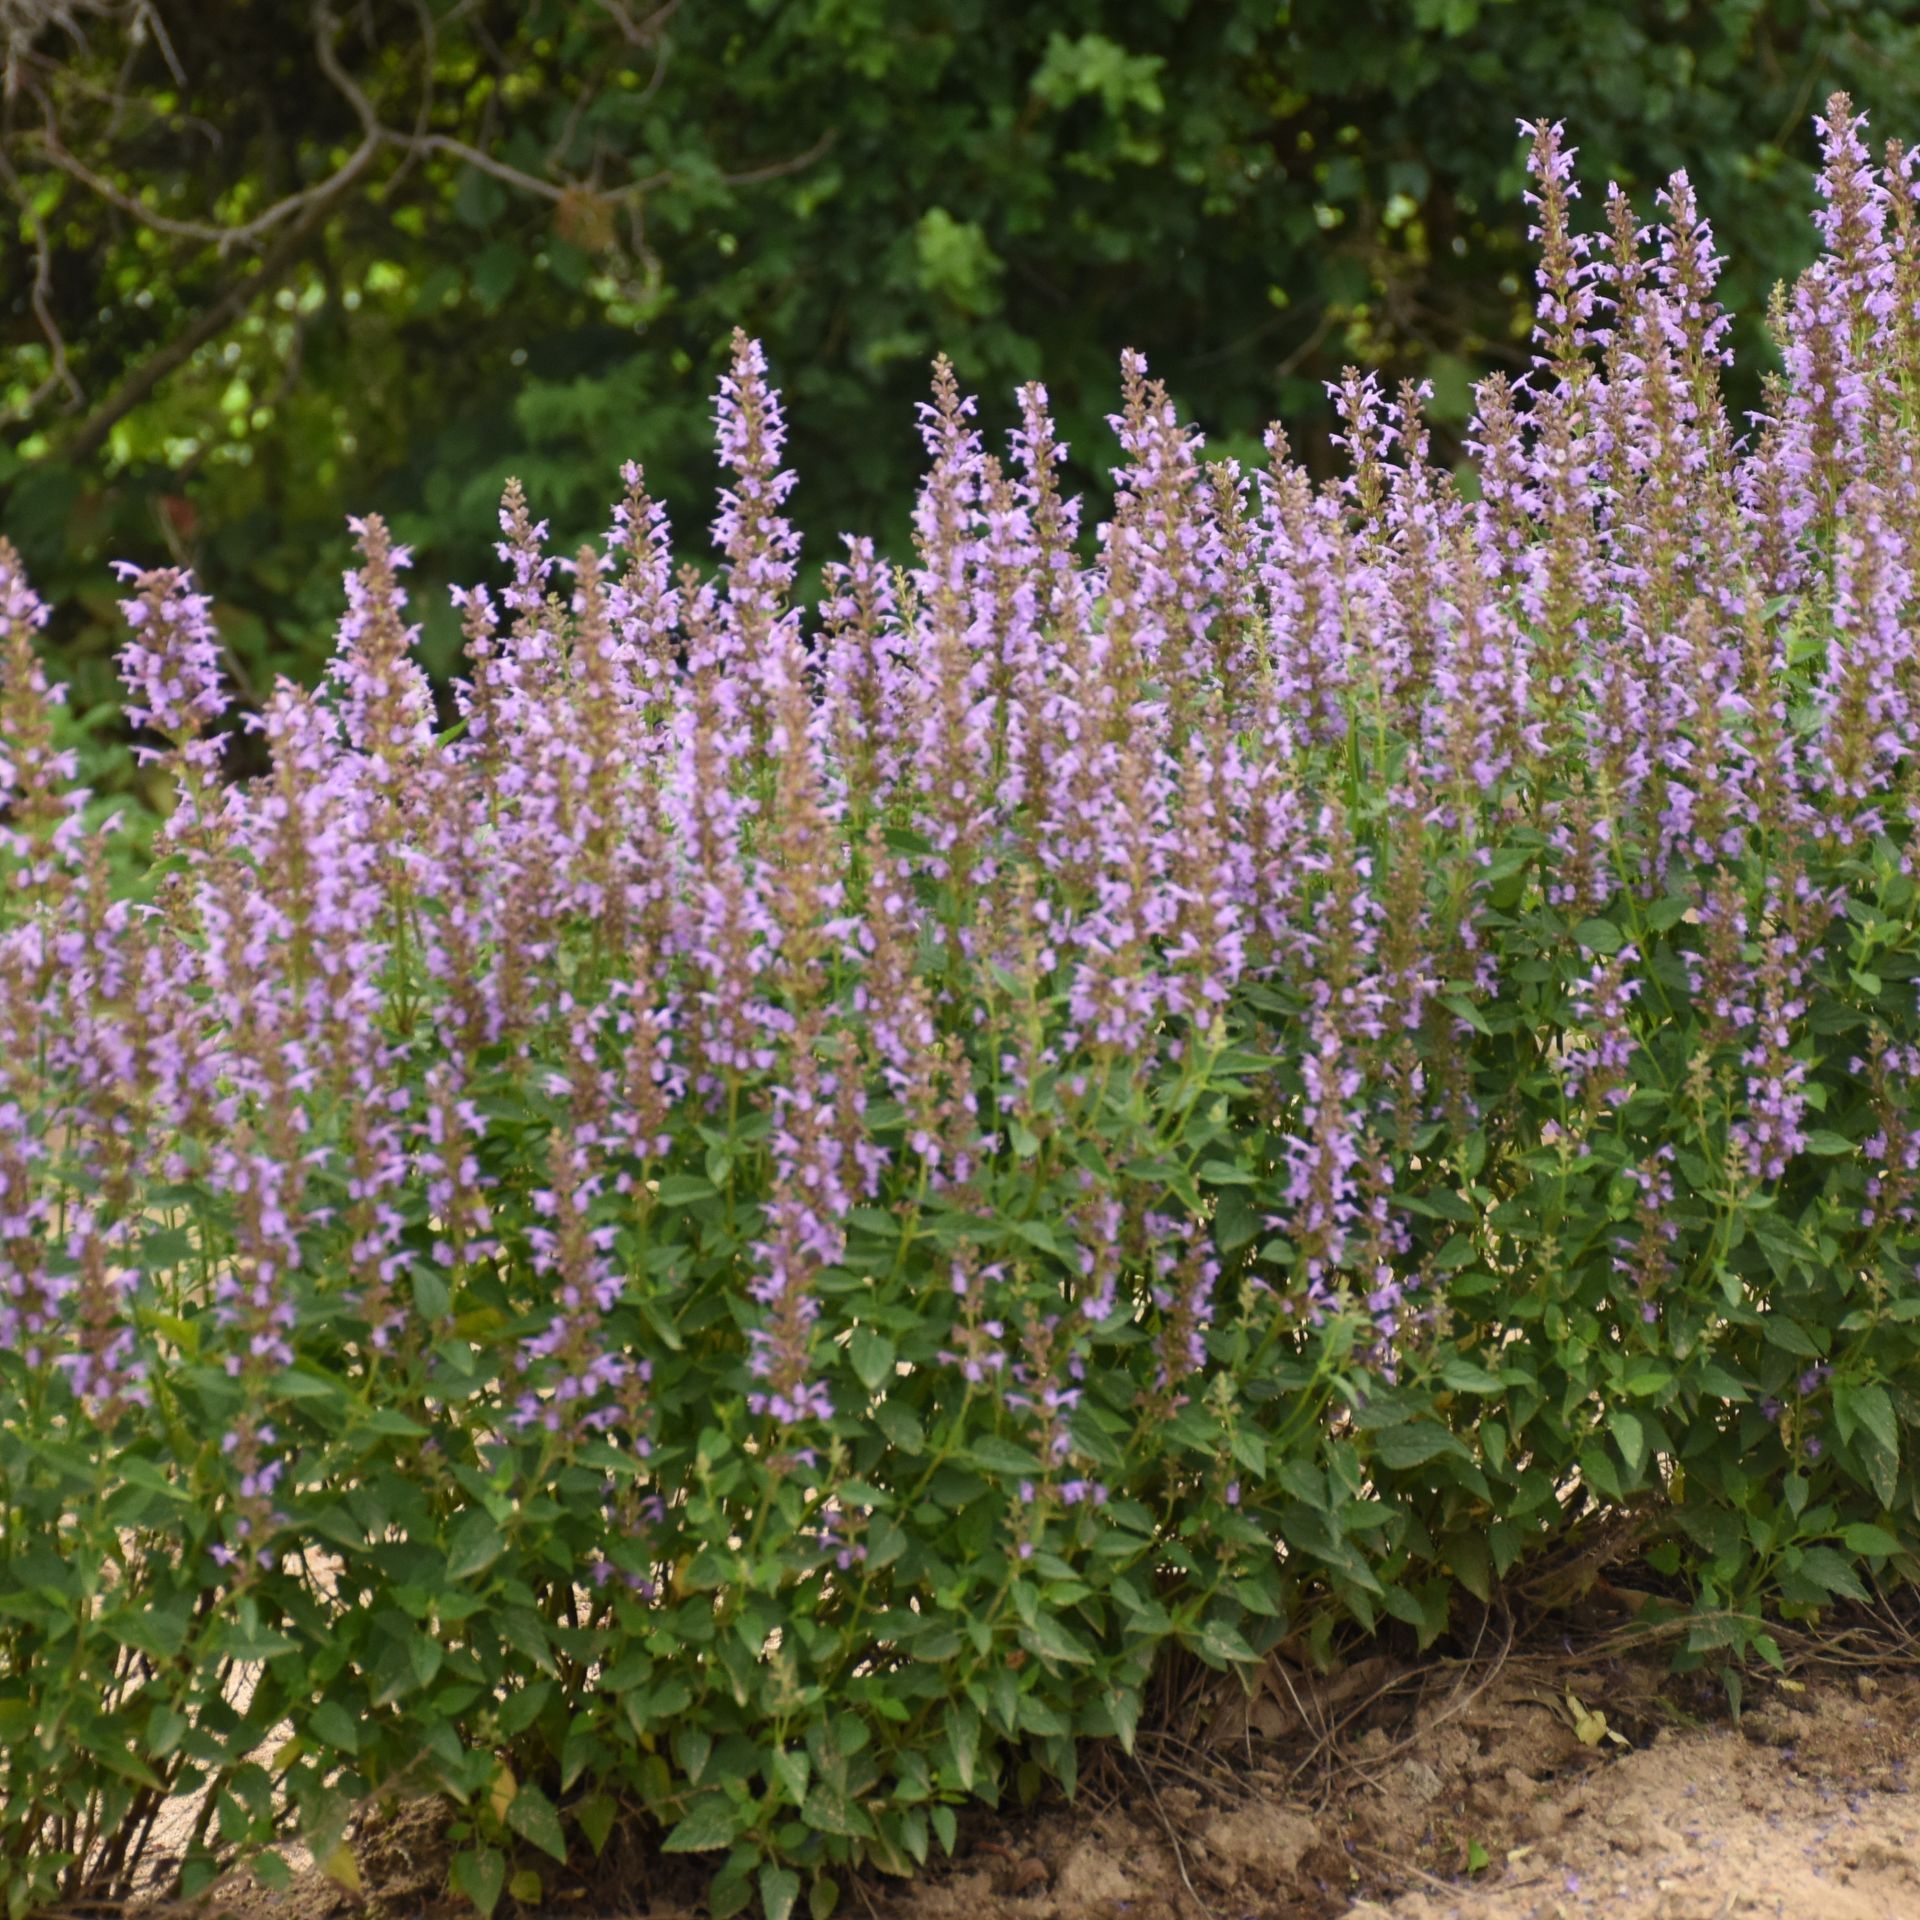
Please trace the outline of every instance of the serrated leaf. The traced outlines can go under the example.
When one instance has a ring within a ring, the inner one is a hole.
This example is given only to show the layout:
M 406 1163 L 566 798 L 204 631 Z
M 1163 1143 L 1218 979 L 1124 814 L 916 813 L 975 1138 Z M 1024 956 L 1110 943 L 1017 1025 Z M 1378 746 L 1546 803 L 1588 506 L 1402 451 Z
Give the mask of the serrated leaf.
M 808 1793 L 802 1816 L 807 1826 L 819 1832 L 845 1837 L 866 1837 L 872 1832 L 871 1824 L 857 1804 L 849 1800 L 841 1790 L 825 1781 L 816 1781 Z
M 498 1558 L 506 1544 L 504 1533 L 484 1510 L 474 1510 L 462 1516 L 453 1528 L 448 1545 L 448 1576 L 457 1581 L 468 1580 L 480 1574 Z
M 768 1865 L 761 1868 L 758 1878 L 761 1899 L 765 1920 L 789 1920 L 799 1894 L 801 1883 L 800 1876 L 789 1868 Z
M 1852 1423 L 1864 1428 L 1897 1463 L 1900 1451 L 1900 1435 L 1891 1400 L 1885 1388 L 1876 1382 L 1862 1387 L 1837 1386 L 1835 1390 L 1836 1405 Z
M 1198 1637 L 1202 1652 L 1224 1665 L 1253 1664 L 1259 1658 L 1238 1631 L 1223 1623 L 1210 1621 L 1202 1626 Z
M 1869 1598 L 1851 1565 L 1833 1548 L 1816 1546 L 1805 1549 L 1799 1558 L 1797 1571 L 1824 1591 L 1863 1603 Z
M 1898 1492 L 1898 1457 L 1888 1450 L 1869 1432 L 1857 1441 L 1857 1448 L 1875 1496 L 1883 1508 L 1892 1509 Z
M 675 1826 L 662 1843 L 663 1852 L 706 1852 L 730 1846 L 739 1827 L 733 1802 L 723 1793 L 710 1793 L 696 1800 L 686 1816 Z
M 1020 1629 L 1020 1640 L 1032 1651 L 1046 1658 L 1074 1664 L 1092 1663 L 1093 1654 L 1065 1625 L 1053 1612 L 1042 1606 L 1036 1612 L 1031 1622 Z

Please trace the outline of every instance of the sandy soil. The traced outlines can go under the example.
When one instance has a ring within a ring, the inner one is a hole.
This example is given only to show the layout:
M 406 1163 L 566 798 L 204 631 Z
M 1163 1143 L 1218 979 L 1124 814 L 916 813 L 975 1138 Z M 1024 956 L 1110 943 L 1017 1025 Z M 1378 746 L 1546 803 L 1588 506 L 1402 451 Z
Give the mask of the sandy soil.
M 1920 1743 L 1920 1680 L 1890 1673 L 1762 1685 L 1736 1731 L 1711 1695 L 1675 1683 L 1654 1666 L 1624 1662 L 1591 1671 L 1533 1659 L 1515 1663 L 1483 1690 L 1430 1691 L 1401 1726 L 1390 1694 L 1337 1758 L 1323 1754 L 1316 1788 L 1236 1752 L 1237 1792 L 1165 1782 L 1167 1754 L 1158 1755 L 1160 1783 L 1080 1816 L 1053 1814 L 975 1847 L 947 1876 L 884 1903 L 888 1920 L 1570 1920 L 1743 1920 L 1920 1920 L 1920 1801 L 1909 1778 Z
M 1277 1665 L 1251 1703 L 1232 1690 L 1196 1691 L 1172 1721 L 1181 1731 L 1143 1741 L 1137 1762 L 1096 1755 L 1074 1805 L 962 1817 L 958 1854 L 910 1884 L 871 1879 L 841 1900 L 844 1920 L 1600 1920 L 1920 1920 L 1920 1674 L 1882 1666 L 1755 1682 L 1737 1728 L 1716 1683 L 1674 1680 L 1658 1659 L 1534 1653 L 1500 1663 L 1410 1670 L 1376 1657 L 1329 1681 Z M 240 1898 L 230 1910 L 248 1920 L 323 1920 L 350 1915 L 409 1920 L 454 1910 L 434 1899 L 445 1858 L 428 1826 L 403 1819 L 362 1836 L 365 1901 L 309 1877 L 291 1896 Z M 547 1871 L 545 1912 L 582 1920 L 687 1920 L 698 1911 L 698 1863 L 635 1850 L 580 1885 Z
M 1386 1904 L 1349 1907 L 1353 1920 L 1386 1914 L 1405 1920 L 1568 1920 L 1576 1916 L 1618 1916 L 1620 1920 L 1739 1920 L 1746 1915 L 1788 1920 L 1911 1920 L 1920 1914 L 1920 1805 L 1907 1774 L 1914 1737 L 1915 1690 L 1871 1685 L 1865 1691 L 1818 1685 L 1799 1695 L 1778 1695 L 1744 1717 L 1739 1730 L 1659 1731 L 1647 1747 L 1546 1779 L 1501 1776 L 1513 1799 L 1500 1809 L 1524 1838 L 1498 1884 L 1466 1891 L 1423 1889 Z

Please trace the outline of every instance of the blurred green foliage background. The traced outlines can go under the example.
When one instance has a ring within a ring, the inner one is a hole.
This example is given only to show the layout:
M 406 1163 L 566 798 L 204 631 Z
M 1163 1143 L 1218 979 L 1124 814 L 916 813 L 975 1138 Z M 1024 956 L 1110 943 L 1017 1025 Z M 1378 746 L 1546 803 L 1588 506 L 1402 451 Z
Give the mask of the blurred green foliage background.
M 1120 347 L 1138 345 L 1221 447 L 1250 457 L 1275 416 L 1315 461 L 1324 458 L 1324 382 L 1349 361 L 1431 376 L 1440 426 L 1463 427 L 1474 375 L 1523 365 L 1530 276 L 1515 120 L 1562 116 L 1580 147 L 1592 222 L 1609 175 L 1640 198 L 1684 164 L 1717 226 L 1751 382 L 1768 288 L 1811 256 L 1811 116 L 1833 87 L 1849 87 L 1882 134 L 1920 135 L 1920 7 L 1832 0 L 458 0 L 454 0 L 1 0 L 0 308 L 1 522 L 61 611 L 54 635 L 84 702 L 107 692 L 116 633 L 109 559 L 198 567 L 242 675 L 311 674 L 330 641 L 349 512 L 384 511 L 416 550 L 415 602 L 439 669 L 458 645 L 444 584 L 487 576 L 500 482 L 514 472 L 566 542 L 604 530 L 621 460 L 642 458 L 690 557 L 702 553 L 713 488 L 709 395 L 734 323 L 763 337 L 791 408 L 798 514 L 816 563 L 851 529 L 900 545 L 919 451 L 913 412 L 935 350 L 949 351 L 997 437 L 1019 380 L 1045 377 L 1090 484 L 1099 484 Z

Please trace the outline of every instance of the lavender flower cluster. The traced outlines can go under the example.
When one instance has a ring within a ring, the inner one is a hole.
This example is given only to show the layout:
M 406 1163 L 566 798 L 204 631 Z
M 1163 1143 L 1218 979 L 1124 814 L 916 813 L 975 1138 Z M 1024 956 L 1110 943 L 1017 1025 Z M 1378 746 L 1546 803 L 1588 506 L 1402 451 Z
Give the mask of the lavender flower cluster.
M 411 1380 L 428 1408 L 448 1337 L 498 1355 L 488 1435 L 611 1467 L 597 1581 L 651 1596 L 678 1577 L 645 1543 L 672 1505 L 659 1465 L 694 1416 L 661 1386 L 686 1341 L 729 1352 L 761 1446 L 823 1486 L 841 1433 L 913 1372 L 939 1374 L 1031 1447 L 1012 1521 L 1024 1561 L 1053 1513 L 1082 1524 L 1114 1491 L 1085 1434 L 1090 1379 L 1138 1352 L 1136 1408 L 1165 1421 L 1201 1404 L 1210 1368 L 1315 1354 L 1389 1387 L 1475 1312 L 1447 1281 L 1464 1261 L 1554 1260 L 1566 1240 L 1465 1244 L 1451 1226 L 1524 1192 L 1480 1181 L 1488 1149 L 1562 1180 L 1597 1156 L 1622 1174 L 1603 1256 L 1609 1341 L 1651 1341 L 1697 1273 L 1717 1287 L 1733 1217 L 1842 1149 L 1870 1171 L 1862 1229 L 1912 1267 L 1912 977 L 1896 968 L 1920 798 L 1920 177 L 1898 146 L 1877 165 L 1839 98 L 1822 121 L 1821 255 L 1772 313 L 1783 367 L 1751 421 L 1729 417 L 1714 242 L 1683 173 L 1645 224 L 1616 191 L 1597 235 L 1578 230 L 1573 155 L 1553 124 L 1529 130 L 1539 284 L 1533 372 L 1478 387 L 1470 472 L 1436 465 L 1422 388 L 1352 374 L 1337 392 L 1347 473 L 1315 485 L 1273 428 L 1260 471 L 1213 459 L 1137 354 L 1123 359 L 1113 509 L 1087 541 L 1044 388 L 1027 386 L 1003 456 L 943 362 L 920 422 L 928 459 L 907 565 L 850 538 L 815 610 L 798 604 L 783 415 L 758 345 L 737 335 L 718 399 L 718 573 L 675 567 L 667 518 L 633 465 L 605 540 L 563 557 L 510 485 L 497 549 L 510 585 L 459 591 L 466 665 L 440 714 L 407 623 L 406 550 L 364 519 L 329 682 L 234 707 L 208 599 L 177 569 L 128 575 L 130 717 L 179 790 L 145 898 L 115 897 L 38 645 L 48 612 L 0 548 L 0 1431 L 49 1417 L 108 1433 L 145 1418 L 163 1381 L 209 1364 L 231 1385 L 210 1551 L 243 1582 L 305 1543 L 291 1513 L 327 1461 L 290 1450 L 289 1370 Z M 1824 1130 L 1819 980 L 1846 950 L 1875 1118 L 1856 1146 Z M 855 1518 L 829 1500 L 808 1516 L 824 1565 L 863 1566 Z M 261 736 L 264 775 L 222 777 L 235 730 Z M 1719 1164 L 1666 1140 L 1681 1112 Z M 1820 1368 L 1797 1368 L 1796 1408 L 1829 1390 Z

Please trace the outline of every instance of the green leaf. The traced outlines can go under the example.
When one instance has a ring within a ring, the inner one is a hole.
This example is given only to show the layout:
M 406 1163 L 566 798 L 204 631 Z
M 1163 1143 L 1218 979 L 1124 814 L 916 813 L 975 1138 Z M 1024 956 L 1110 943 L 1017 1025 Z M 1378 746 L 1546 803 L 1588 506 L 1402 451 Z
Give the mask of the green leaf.
M 519 281 L 525 258 L 520 246 L 506 240 L 495 240 L 474 256 L 469 269 L 474 296 L 483 310 L 490 314 L 497 310 Z
M 1198 1169 L 1198 1178 L 1215 1185 L 1236 1186 L 1252 1186 L 1257 1184 L 1254 1174 L 1232 1162 L 1217 1157 L 1202 1162 Z
M 417 1311 L 427 1322 L 439 1322 L 449 1315 L 451 1304 L 451 1294 L 445 1278 L 435 1269 L 420 1263 L 414 1263 L 411 1274 L 413 1300 Z
M 1198 1638 L 1200 1652 L 1212 1663 L 1225 1666 L 1257 1663 L 1258 1656 L 1240 1633 L 1225 1623 L 1210 1620 L 1202 1626 Z
M 925 1450 L 925 1433 L 916 1415 L 902 1402 L 890 1398 L 885 1400 L 874 1410 L 873 1419 L 890 1446 L 909 1457 L 916 1456 Z
M 1885 1388 L 1877 1383 L 1859 1387 L 1837 1384 L 1834 1390 L 1836 1412 L 1840 1420 L 1848 1426 L 1864 1428 L 1897 1464 L 1900 1452 L 1900 1435 L 1891 1400 Z
M 802 1805 L 810 1776 L 811 1764 L 810 1756 L 804 1748 L 784 1748 L 776 1751 L 772 1758 L 772 1769 L 774 1776 L 785 1789 L 788 1796 L 796 1807 Z
M 1607 1423 L 1631 1477 L 1637 1478 L 1646 1459 L 1647 1445 L 1644 1426 L 1637 1415 L 1617 1407 L 1608 1412 Z
M 1857 1151 L 1857 1143 L 1834 1131 L 1825 1129 L 1815 1129 L 1808 1134 L 1806 1140 L 1806 1151 L 1816 1156 L 1833 1157 L 1850 1154 Z
M 487 1569 L 505 1549 L 506 1541 L 503 1532 L 483 1509 L 475 1509 L 463 1515 L 453 1528 L 448 1542 L 448 1575 L 455 1581 L 468 1581 Z
M 1050 1222 L 1039 1220 L 1013 1219 L 1005 1222 L 1007 1230 L 1036 1249 L 1061 1259 L 1069 1258 L 1069 1251 L 1062 1243 L 1057 1232 Z
M 1613 955 L 1620 951 L 1625 943 L 1621 930 L 1612 922 L 1598 918 L 1591 918 L 1582 922 L 1574 929 L 1573 937 L 1581 947 L 1603 955 Z
M 1765 1314 L 1762 1323 L 1763 1336 L 1771 1345 L 1798 1357 L 1819 1358 L 1821 1350 L 1808 1330 L 1790 1316 L 1775 1311 Z
M 1461 1535 L 1445 1543 L 1443 1557 L 1462 1586 L 1484 1604 L 1491 1598 L 1491 1572 L 1488 1548 L 1485 1539 L 1476 1535 Z
M 752 1902 L 753 1884 L 750 1870 L 751 1862 L 730 1859 L 714 1876 L 707 1889 L 706 1908 L 710 1920 L 731 1920 L 731 1916 L 742 1912 Z
M 430 1430 L 419 1422 L 391 1407 L 376 1407 L 356 1415 L 363 1431 L 385 1438 L 423 1438 Z
M 999 1435 L 987 1434 L 975 1439 L 970 1450 L 971 1456 L 976 1463 L 992 1472 L 1011 1475 L 1035 1475 L 1043 1469 L 1038 1454 Z
M 567 1860 L 567 1847 L 558 1814 L 552 1803 L 537 1786 L 523 1782 L 508 1809 L 507 1823 L 512 1830 L 562 1864 Z
M 855 1373 L 870 1392 L 894 1375 L 897 1355 L 893 1342 L 871 1327 L 863 1325 L 855 1328 L 849 1342 L 849 1351 Z
M 1031 1622 L 1020 1628 L 1020 1640 L 1032 1651 L 1046 1658 L 1073 1664 L 1090 1664 L 1094 1657 L 1092 1651 L 1067 1628 L 1057 1614 L 1042 1606 L 1035 1613 Z
M 851 1838 L 869 1837 L 873 1828 L 862 1810 L 838 1788 L 825 1781 L 817 1781 L 809 1791 L 801 1814 L 806 1824 L 817 1832 Z
M 1863 1557 L 1888 1557 L 1901 1552 L 1901 1543 L 1891 1532 L 1877 1525 L 1868 1523 L 1853 1523 L 1844 1529 L 1842 1536 L 1845 1545 L 1850 1552 Z
M 1417 1422 L 1383 1429 L 1370 1436 L 1373 1453 L 1383 1465 L 1396 1470 L 1411 1469 L 1446 1454 L 1465 1455 L 1465 1449 L 1452 1433 L 1432 1422 Z
M 495 1848 L 480 1847 L 455 1854 L 451 1863 L 450 1878 L 455 1891 L 463 1896 L 483 1915 L 492 1915 L 505 1885 L 506 1869 L 504 1856 Z
M 732 1801 L 725 1793 L 715 1792 L 702 1795 L 662 1842 L 663 1852 L 707 1852 L 730 1846 L 739 1830 L 738 1814 Z
M 700 1176 L 688 1174 L 678 1174 L 665 1177 L 659 1182 L 657 1196 L 662 1205 L 672 1209 L 716 1197 L 718 1191 L 711 1182 Z
M 1882 1508 L 1892 1509 L 1898 1494 L 1899 1478 L 1898 1458 L 1871 1434 L 1867 1432 L 1855 1443 L 1872 1489 Z
M 798 1897 L 801 1884 L 800 1875 L 788 1868 L 768 1864 L 760 1869 L 758 1880 L 765 1920 L 789 1920 Z
M 1816 1546 L 1808 1548 L 1800 1555 L 1796 1570 L 1825 1591 L 1862 1603 L 1869 1598 L 1850 1564 L 1832 1548 Z
M 971 1793 L 974 1784 L 981 1727 L 980 1712 L 967 1700 L 955 1700 L 948 1705 L 945 1715 L 945 1729 L 956 1776 L 962 1789 Z
M 344 1706 L 334 1701 L 324 1701 L 308 1717 L 308 1732 L 330 1747 L 349 1754 L 357 1754 L 360 1750 L 360 1723 Z
M 576 1802 L 570 1810 L 573 1818 L 592 1847 L 596 1857 L 603 1853 L 617 1813 L 616 1803 L 608 1794 L 594 1793 Z
M 1455 1391 L 1483 1395 L 1496 1395 L 1506 1392 L 1505 1385 L 1498 1376 L 1478 1365 L 1457 1356 L 1448 1359 L 1440 1368 L 1440 1377 L 1444 1384 Z

